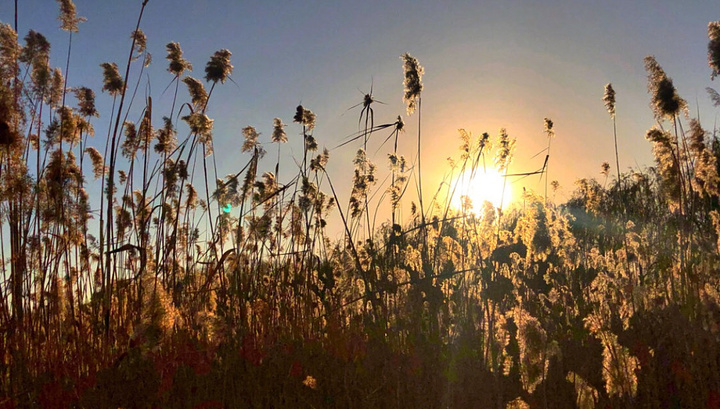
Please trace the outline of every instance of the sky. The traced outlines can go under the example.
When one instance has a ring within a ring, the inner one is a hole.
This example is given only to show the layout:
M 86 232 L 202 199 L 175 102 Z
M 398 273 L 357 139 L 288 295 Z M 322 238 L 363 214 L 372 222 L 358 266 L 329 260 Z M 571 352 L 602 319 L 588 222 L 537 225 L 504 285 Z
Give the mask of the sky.
M 299 103 L 318 115 L 314 135 L 320 145 L 333 148 L 358 129 L 359 108 L 352 109 L 372 87 L 374 97 L 385 104 L 375 104 L 375 122 L 389 123 L 402 114 L 407 125 L 398 150 L 411 159 L 415 156 L 418 114 L 407 117 L 403 100 L 401 53 L 410 52 L 425 69 L 422 98 L 422 145 L 423 189 L 427 197 L 435 193 L 447 169 L 447 157 L 458 155 L 458 128 L 496 138 L 501 126 L 518 141 L 511 173 L 540 169 L 545 155 L 533 156 L 547 147 L 543 118 L 551 118 L 555 124 L 549 166 L 549 179 L 561 183 L 555 199 L 558 203 L 571 196 L 577 178 L 596 177 L 603 183 L 599 165 L 607 160 L 615 170 L 612 123 L 602 101 L 605 83 L 611 82 L 617 94 L 617 125 L 621 172 L 653 165 L 650 143 L 645 140 L 645 132 L 654 125 L 642 58 L 653 54 L 688 103 L 693 118 L 699 113 L 704 128 L 713 130 L 718 111 L 710 102 L 705 87 L 719 87 L 711 81 L 707 58 L 707 22 L 720 19 L 717 1 L 445 1 L 281 1 L 149 0 L 141 23 L 154 61 L 140 79 L 139 95 L 152 95 L 156 122 L 169 113 L 173 92 L 164 91 L 173 77 L 167 72 L 165 44 L 177 41 L 195 68 L 191 75 L 202 79 L 206 62 L 215 51 L 224 48 L 232 51 L 233 79 L 215 89 L 207 114 L 215 120 L 214 142 L 219 175 L 236 173 L 250 158 L 240 152 L 243 126 L 253 125 L 262 135 L 261 142 L 269 142 L 274 117 L 283 118 L 290 141 L 284 148 L 281 181 L 289 179 L 294 159 L 302 155 L 301 128 L 291 120 Z M 68 85 L 95 88 L 101 117 L 93 121 L 97 134 L 92 144 L 103 148 L 112 98 L 102 92 L 102 62 L 118 62 L 122 73 L 142 1 L 76 0 L 78 14 L 87 18 L 73 38 Z M 69 34 L 59 29 L 57 2 L 46 0 L 20 0 L 18 6 L 18 30 L 22 38 L 31 28 L 44 34 L 52 43 L 51 66 L 65 67 Z M 332 150 L 328 169 L 343 203 L 349 198 L 353 156 L 359 143 Z M 371 158 L 385 172 L 389 145 L 377 150 L 386 133 L 379 133 L 368 149 Z M 512 189 L 518 193 L 524 187 L 543 193 L 545 183 L 536 176 L 513 182 Z M 14 3 L 6 0 L 0 4 L 0 21 L 13 24 Z M 129 120 L 139 121 L 141 105 L 137 100 L 130 109 Z M 274 168 L 274 153 L 261 164 L 266 171 Z M 138 65 L 131 71 L 130 84 L 138 82 Z M 182 89 L 181 102 L 189 99 Z

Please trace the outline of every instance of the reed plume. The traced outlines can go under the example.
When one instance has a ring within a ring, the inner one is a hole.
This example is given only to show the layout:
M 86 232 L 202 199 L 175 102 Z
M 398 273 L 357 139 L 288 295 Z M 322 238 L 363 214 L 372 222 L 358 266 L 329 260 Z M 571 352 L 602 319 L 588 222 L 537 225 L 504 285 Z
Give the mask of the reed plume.
M 685 111 L 687 106 L 687 102 L 678 95 L 672 80 L 668 77 L 663 69 L 657 62 L 654 56 L 648 56 L 644 58 L 645 68 L 648 74 L 648 91 L 651 95 L 651 107 L 655 115 L 656 119 L 660 120 L 664 118 L 671 120 L 677 116 L 681 111 Z
M 720 21 L 716 21 L 708 23 L 708 35 L 709 39 L 708 48 L 708 62 L 711 69 L 711 80 L 714 80 L 720 73 Z
M 215 52 L 207 64 L 205 70 L 206 75 L 205 77 L 206 81 L 215 83 L 219 82 L 224 83 L 233 70 L 233 66 L 230 62 L 231 52 L 226 49 L 222 49 Z
M 87 21 L 85 17 L 78 17 L 75 5 L 72 0 L 56 0 L 60 5 L 60 14 L 57 19 L 61 21 L 61 29 L 71 32 L 78 32 L 79 27 L 79 23 Z
M 422 78 L 424 72 L 424 68 L 419 63 L 417 59 L 408 53 L 405 53 L 400 57 L 403 61 L 404 79 L 403 83 L 404 87 L 404 93 L 403 100 L 407 105 L 407 111 L 408 115 L 412 114 L 415 110 L 417 106 L 417 101 L 423 89 Z

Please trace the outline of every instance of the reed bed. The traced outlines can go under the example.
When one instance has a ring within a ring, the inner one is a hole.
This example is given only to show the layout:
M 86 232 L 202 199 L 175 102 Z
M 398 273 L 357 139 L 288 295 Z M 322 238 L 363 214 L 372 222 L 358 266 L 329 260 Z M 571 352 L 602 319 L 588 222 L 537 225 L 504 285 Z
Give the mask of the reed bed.
M 422 196 L 422 65 L 410 54 L 401 55 L 407 114 L 376 125 L 372 91 L 360 103 L 359 129 L 341 148 L 356 149 L 350 198 L 339 197 L 327 165 L 331 158 L 315 131 L 317 115 L 302 105 L 273 119 L 270 150 L 254 126 L 242 128 L 244 165 L 233 174 L 219 177 L 213 151 L 213 119 L 208 116 L 214 90 L 232 78 L 232 53 L 224 48 L 212 54 L 199 80 L 177 42 L 167 44 L 167 62 L 174 98 L 169 108 L 133 96 L 144 67 L 151 62 L 141 28 L 147 0 L 140 4 L 125 64 L 103 63 L 103 97 L 113 100 L 110 112 L 96 111 L 94 90 L 66 84 L 67 71 L 72 69 L 72 39 L 83 21 L 71 0 L 61 0 L 60 20 L 70 39 L 64 71 L 50 67 L 48 41 L 33 30 L 21 42 L 12 26 L 0 23 L 0 241 L 2 263 L 0 294 L 0 407 L 216 408 L 233 407 L 383 408 L 438 407 L 555 408 L 720 407 L 720 333 L 718 140 L 687 114 L 687 105 L 654 57 L 645 58 L 651 106 L 659 124 L 646 133 L 656 159 L 655 166 L 620 174 L 614 88 L 608 83 L 603 99 L 613 122 L 617 175 L 609 179 L 610 165 L 604 164 L 605 183 L 582 178 L 569 201 L 556 205 L 548 195 L 526 192 L 517 205 L 502 210 L 487 202 L 451 206 L 459 174 L 476 172 L 488 161 L 507 179 L 520 175 L 509 171 L 516 141 L 503 129 L 495 136 L 459 130 L 459 151 L 435 197 Z M 289 129 L 303 137 L 298 172 L 287 180 L 279 180 Z M 718 74 L 720 22 L 709 23 L 709 61 L 713 76 Z M 366 149 L 368 140 L 393 141 L 384 164 L 373 163 Z M 411 117 L 417 136 L 416 152 L 398 152 L 398 137 L 408 130 Z M 554 122 L 546 117 L 547 153 L 540 172 L 546 180 Z M 328 219 L 339 216 L 343 237 L 333 241 L 328 233 Z M 100 115 L 111 120 L 103 143 L 92 125 Z M 102 184 L 102 197 L 90 197 L 87 188 L 94 178 Z M 391 219 L 376 224 L 375 214 L 381 207 Z M 380 166 L 391 169 L 385 183 L 378 176 Z M 401 207 L 411 208 L 409 217 L 401 218 Z M 137 123 L 128 118 L 140 109 Z

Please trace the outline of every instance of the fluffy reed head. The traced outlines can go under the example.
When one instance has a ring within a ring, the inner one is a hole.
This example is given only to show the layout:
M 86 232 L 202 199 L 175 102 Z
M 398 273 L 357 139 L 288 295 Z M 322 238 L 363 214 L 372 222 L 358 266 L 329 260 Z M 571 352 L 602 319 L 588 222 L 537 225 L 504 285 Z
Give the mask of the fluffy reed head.
M 183 53 L 180 47 L 179 43 L 171 42 L 166 45 L 166 49 L 168 53 L 166 58 L 169 62 L 168 71 L 172 74 L 179 77 L 186 71 L 192 71 L 192 66 L 190 62 L 183 58 Z
M 186 77 L 182 80 L 186 85 L 190 94 L 193 105 L 196 110 L 204 108 L 207 101 L 208 96 L 206 91 L 202 83 L 198 80 L 192 77 Z
M 615 118 L 615 92 L 613 88 L 611 83 L 605 84 L 605 91 L 603 99 L 607 110 L 611 117 L 611 118 Z
M 400 58 L 403 60 L 404 80 L 404 93 L 403 100 L 407 105 L 407 111 L 408 115 L 412 114 L 415 110 L 417 105 L 417 99 L 419 98 L 423 88 L 422 79 L 424 72 L 424 68 L 419 63 L 417 59 L 413 57 L 408 53 L 404 53 Z
M 77 100 L 80 114 L 86 117 L 94 116 L 98 118 L 99 114 L 95 106 L 95 94 L 93 90 L 89 88 L 85 87 L 78 87 L 73 90 Z
M 654 56 L 647 56 L 644 60 L 645 64 L 645 68 L 648 74 L 648 91 L 651 95 L 651 107 L 657 120 L 665 118 L 672 119 L 681 112 L 685 110 L 687 105 L 685 100 L 679 97 L 671 79 L 666 74 L 662 68 L 657 62 Z
M 26 46 L 22 48 L 19 58 L 20 61 L 29 64 L 35 64 L 38 59 L 48 59 L 51 45 L 43 35 L 31 29 L 24 38 Z
M 147 37 L 141 29 L 136 29 L 131 34 L 131 38 L 134 43 L 134 50 L 138 55 L 133 56 L 133 60 L 138 59 L 142 54 L 146 52 L 147 46 Z
M 107 91 L 110 95 L 114 96 L 119 95 L 122 91 L 124 86 L 124 82 L 119 72 L 118 67 L 116 63 L 103 63 L 99 65 L 103 68 L 103 86 L 102 90 Z
M 60 14 L 57 19 L 61 21 L 61 29 L 66 31 L 73 32 L 78 32 L 78 27 L 79 23 L 86 21 L 86 18 L 77 16 L 76 7 L 72 0 L 57 0 L 60 6 Z
M 283 143 L 287 142 L 287 136 L 284 130 L 285 125 L 280 118 L 274 118 L 273 123 L 273 131 L 271 139 L 275 143 Z
M 544 131 L 548 136 L 550 138 L 554 137 L 555 135 L 553 128 L 554 124 L 552 120 L 548 118 L 544 118 Z
M 259 134 L 254 127 L 248 126 L 242 129 L 242 133 L 244 137 L 244 142 L 241 149 L 242 152 L 248 152 L 253 150 L 257 146 L 258 142 L 258 138 Z
M 713 79 L 720 74 L 720 21 L 716 21 L 708 23 L 708 35 L 709 39 L 708 48 L 708 61 L 709 65 L 712 70 L 711 79 Z
M 294 116 L 293 121 L 301 124 L 306 127 L 308 131 L 313 129 L 315 125 L 315 121 L 316 117 L 312 111 L 305 109 L 302 105 L 298 105 L 296 109 L 296 113 Z
M 9 24 L 4 24 L 0 23 L 0 74 L 5 78 L 12 78 L 14 71 L 16 62 L 21 52 L 21 48 L 18 43 L 17 34 Z
M 610 164 L 606 161 L 601 164 L 601 173 L 602 175 L 607 177 L 609 175 L 610 169 Z
M 501 128 L 500 131 L 498 146 L 495 159 L 495 164 L 498 172 L 503 172 L 509 167 L 515 147 L 516 140 L 510 138 L 505 128 Z M 487 142 L 486 134 L 483 134 L 483 138 L 480 140 Z
M 231 52 L 226 49 L 222 49 L 215 52 L 207 64 L 205 70 L 206 75 L 205 77 L 206 81 L 217 83 L 217 82 L 224 83 L 233 70 L 233 66 L 230 62 Z

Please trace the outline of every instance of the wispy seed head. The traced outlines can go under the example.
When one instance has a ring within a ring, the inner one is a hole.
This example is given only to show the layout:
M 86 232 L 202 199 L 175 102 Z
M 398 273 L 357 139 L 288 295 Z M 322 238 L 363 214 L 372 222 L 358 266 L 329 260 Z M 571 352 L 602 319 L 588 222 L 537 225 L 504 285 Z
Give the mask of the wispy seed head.
M 672 81 L 657 62 L 654 56 L 647 56 L 644 60 L 645 64 L 645 68 L 648 73 L 648 91 L 651 95 L 651 106 L 657 120 L 664 118 L 672 119 L 682 111 L 686 110 L 687 104 L 685 100 L 679 97 Z
M 601 165 L 601 174 L 608 177 L 610 169 L 610 164 L 607 162 L 603 162 Z
M 80 114 L 87 117 L 94 116 L 96 117 L 99 116 L 98 112 L 95 107 L 95 94 L 93 90 L 89 88 L 85 87 L 77 87 L 73 91 L 78 101 L 79 110 Z
M 57 0 L 60 6 L 60 14 L 57 19 L 61 21 L 61 29 L 67 31 L 74 32 L 78 32 L 78 24 L 82 22 L 86 21 L 86 18 L 77 16 L 76 7 L 72 0 Z
M 259 134 L 254 127 L 250 126 L 245 127 L 241 130 L 245 139 L 241 149 L 242 152 L 248 152 L 254 149 L 257 144 Z
M 708 35 L 709 39 L 708 48 L 708 59 L 709 65 L 712 70 L 711 79 L 713 79 L 720 74 L 720 21 L 716 21 L 708 23 Z
M 104 163 L 103 158 L 100 152 L 94 147 L 90 146 L 85 149 L 85 152 L 89 155 L 92 162 L 94 178 L 96 179 L 102 178 L 106 170 Z
M 134 50 L 138 55 L 133 58 L 136 59 L 142 54 L 145 53 L 147 46 L 147 37 L 141 29 L 136 29 L 131 34 L 131 38 L 134 42 Z
M 22 50 L 18 60 L 27 64 L 34 63 L 39 59 L 47 59 L 50 51 L 50 44 L 43 35 L 31 29 L 24 39 L 26 44 Z
M 400 58 L 403 60 L 404 77 L 404 93 L 403 100 L 407 105 L 407 112 L 409 116 L 411 114 L 416 110 L 417 100 L 419 98 L 423 88 L 422 79 L 424 72 L 424 68 L 419 63 L 417 59 L 413 57 L 408 53 L 404 53 Z
M 283 143 L 287 142 L 287 136 L 284 130 L 285 125 L 280 118 L 274 118 L 273 123 L 273 127 L 272 142 L 279 143 Z
M 615 117 L 615 92 L 613 88 L 611 83 L 607 83 L 605 87 L 605 91 L 604 95 L 603 100 L 608 111 L 612 119 Z
M 395 129 L 398 131 L 403 131 L 404 129 L 404 122 L 401 116 L 399 115 L 398 114 L 397 120 L 395 124 Z
M 312 111 L 305 109 L 302 105 L 298 105 L 296 109 L 296 113 L 293 119 L 293 121 L 301 124 L 305 126 L 308 131 L 314 129 L 316 116 Z
M 103 82 L 104 84 L 102 90 L 107 91 L 110 95 L 115 96 L 121 93 L 124 86 L 124 82 L 122 78 L 119 73 L 118 67 L 116 63 L 103 63 L 100 65 L 103 69 Z
M 544 118 L 544 131 L 548 136 L 550 138 L 554 137 L 555 135 L 553 128 L 554 124 L 552 120 L 548 118 Z
M 169 66 L 168 71 L 175 76 L 179 76 L 183 74 L 185 70 L 192 71 L 192 67 L 191 63 L 182 57 L 183 53 L 178 42 L 171 42 L 166 45 L 166 49 L 168 53 L 166 59 L 169 60 Z
M 203 109 L 207 101 L 208 96 L 202 83 L 198 80 L 192 77 L 184 77 L 183 82 L 187 85 L 191 98 L 193 104 L 196 109 Z
M 205 70 L 206 75 L 205 78 L 208 82 L 218 82 L 224 83 L 233 70 L 233 66 L 230 62 L 231 52 L 226 49 L 222 49 L 215 52 L 207 64 Z

